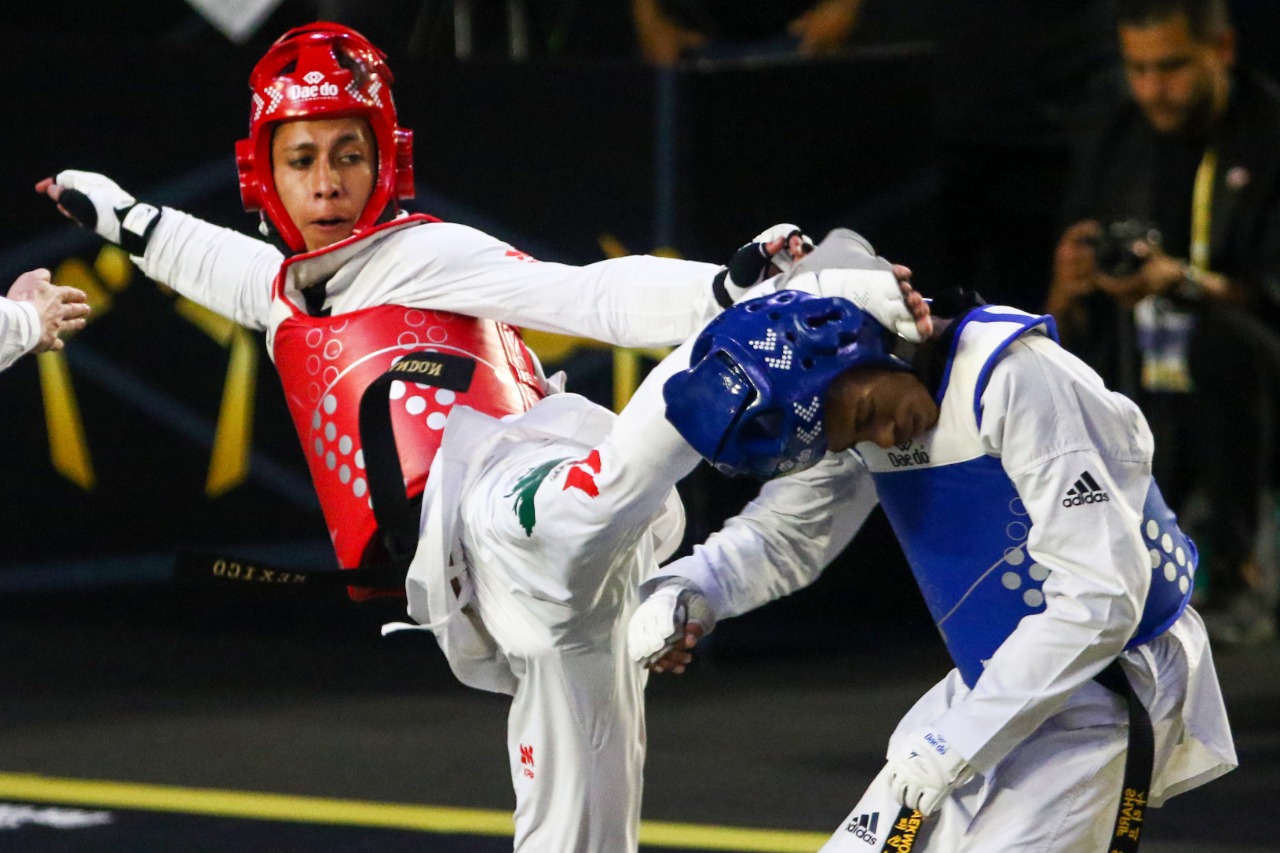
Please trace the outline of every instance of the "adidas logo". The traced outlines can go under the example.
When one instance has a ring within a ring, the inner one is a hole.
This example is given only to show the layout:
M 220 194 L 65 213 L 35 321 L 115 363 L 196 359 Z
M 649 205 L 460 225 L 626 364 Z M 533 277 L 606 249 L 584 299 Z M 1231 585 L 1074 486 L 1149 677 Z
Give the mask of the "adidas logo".
M 1068 489 L 1062 503 L 1063 507 L 1070 507 L 1109 501 L 1109 495 L 1097 483 L 1086 469 L 1078 479 L 1073 487 Z
M 859 815 L 851 820 L 845 829 L 859 839 L 870 845 L 875 845 L 877 840 L 876 836 L 879 817 L 879 812 Z

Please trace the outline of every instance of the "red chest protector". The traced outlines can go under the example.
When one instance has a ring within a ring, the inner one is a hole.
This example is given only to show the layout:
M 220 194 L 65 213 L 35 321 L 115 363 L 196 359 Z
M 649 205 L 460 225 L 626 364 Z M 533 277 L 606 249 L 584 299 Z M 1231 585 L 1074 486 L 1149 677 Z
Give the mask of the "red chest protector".
M 360 401 L 366 389 L 404 355 L 414 352 L 436 352 L 474 360 L 476 366 L 467 390 L 453 391 L 426 384 L 397 381 L 390 386 L 391 419 L 408 496 L 415 497 L 423 493 L 430 465 L 441 444 L 444 424 L 452 406 L 462 404 L 495 417 L 524 412 L 543 396 L 531 356 L 513 326 L 451 313 L 392 305 L 377 306 L 333 317 L 311 317 L 283 298 L 284 270 L 275 283 L 275 299 L 287 302 L 291 314 L 274 331 L 273 355 L 341 568 L 356 568 L 379 550 L 359 424 Z

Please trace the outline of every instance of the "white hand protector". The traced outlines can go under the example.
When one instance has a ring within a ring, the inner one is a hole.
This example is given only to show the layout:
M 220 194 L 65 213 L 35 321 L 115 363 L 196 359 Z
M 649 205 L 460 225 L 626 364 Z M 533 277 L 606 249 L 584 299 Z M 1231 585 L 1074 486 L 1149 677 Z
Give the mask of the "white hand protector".
M 74 170 L 64 170 L 55 176 L 55 183 L 63 189 L 56 202 L 62 210 L 79 224 L 94 231 L 101 237 L 126 249 L 130 254 L 141 256 L 160 213 L 159 209 L 149 204 L 141 203 L 112 180 L 101 174 Z
M 783 273 L 790 272 L 792 266 L 799 258 L 794 257 L 789 247 L 789 238 L 794 235 L 800 238 L 804 254 L 814 248 L 813 240 L 796 225 L 789 223 L 779 223 L 763 231 L 752 239 L 754 244 L 764 244 L 780 239 L 784 240 L 781 250 L 771 257 L 771 262 Z
M 965 759 L 954 750 L 940 733 L 930 730 L 921 730 L 906 738 L 894 748 L 888 759 L 891 789 L 898 802 L 927 816 L 935 813 L 953 789 L 969 781 L 975 775 Z
M 726 266 L 716 277 L 713 283 L 713 291 L 721 307 L 727 308 L 743 299 L 748 290 L 774 274 L 776 270 L 787 274 L 798 259 L 792 253 L 793 248 L 802 256 L 813 249 L 813 242 L 798 226 L 788 223 L 780 223 L 760 233 L 754 239 L 737 250 Z M 777 240 L 783 240 L 782 247 L 771 255 L 767 244 Z
M 781 287 L 827 297 L 840 297 L 848 300 L 873 317 L 883 326 L 908 341 L 919 343 L 922 337 L 890 264 L 878 258 L 873 258 L 883 264 L 883 268 L 871 269 L 825 269 L 818 272 L 803 272 L 786 280 Z
M 649 666 L 673 650 L 683 639 L 690 622 L 702 625 L 705 634 L 712 630 L 716 620 L 705 597 L 695 586 L 680 578 L 670 578 L 662 583 L 634 612 L 628 626 L 628 652 L 633 659 L 644 666 Z
M 821 296 L 845 298 L 872 316 L 883 326 L 908 341 L 919 343 L 923 337 L 907 305 L 892 264 L 874 253 L 873 246 L 861 235 L 847 228 L 835 228 L 791 272 L 773 283 L 777 290 L 794 289 Z

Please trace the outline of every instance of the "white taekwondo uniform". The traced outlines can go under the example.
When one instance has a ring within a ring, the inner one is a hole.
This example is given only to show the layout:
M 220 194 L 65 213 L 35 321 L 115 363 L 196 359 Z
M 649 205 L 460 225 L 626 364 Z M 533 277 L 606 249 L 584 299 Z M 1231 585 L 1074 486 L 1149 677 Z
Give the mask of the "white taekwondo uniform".
M 20 357 L 34 349 L 39 342 L 42 325 L 39 315 L 34 305 L 30 302 L 11 300 L 0 296 L 0 370 L 4 370 Z
M 955 334 L 940 390 L 940 422 L 908 445 L 882 449 L 870 442 L 828 457 L 810 470 L 765 484 L 760 499 L 688 557 L 661 572 L 689 579 L 703 591 L 718 619 L 740 614 L 811 582 L 882 501 L 957 667 L 922 698 L 900 722 L 889 744 L 926 727 L 944 736 L 978 773 L 917 829 L 915 851 L 1106 851 L 1121 792 L 1128 712 L 1120 698 L 1092 680 L 1116 656 L 1153 721 L 1156 753 L 1148 806 L 1228 772 L 1237 761 L 1204 627 L 1187 603 L 1196 561 L 1195 548 L 1181 533 L 1151 479 L 1152 438 L 1145 421 L 1133 402 L 1106 389 L 1095 373 L 1053 341 L 1050 320 L 991 306 L 965 316 Z M 881 850 L 900 811 L 881 772 L 823 850 Z
M 516 796 L 516 850 L 612 853 L 637 849 L 644 749 L 643 692 L 645 672 L 626 658 L 625 627 L 636 602 L 636 588 L 680 542 L 684 514 L 672 486 L 699 461 L 664 419 L 659 377 L 645 382 L 621 418 L 548 382 L 534 361 L 538 392 L 527 411 L 498 419 L 435 399 L 418 429 L 435 430 L 438 446 L 423 495 L 421 537 L 408 578 L 409 612 L 433 629 L 457 677 L 471 686 L 513 694 L 508 741 Z M 308 357 L 303 342 L 293 360 L 315 357 L 317 369 L 279 363 L 278 333 L 305 305 L 299 288 L 322 280 L 331 323 L 319 320 L 312 336 L 342 344 L 345 316 L 387 305 L 459 314 L 630 346 L 670 345 L 684 341 L 718 311 L 710 285 L 719 266 L 651 257 L 629 257 L 577 267 L 535 261 L 490 236 L 459 224 L 398 220 L 334 246 L 290 260 L 272 295 L 284 257 L 267 244 L 166 208 L 139 263 L 147 275 L 248 328 L 265 329 L 289 396 L 289 371 L 323 378 L 294 413 L 308 456 L 312 454 L 308 429 L 316 429 L 316 460 L 335 455 L 328 466 L 309 458 L 323 499 L 322 478 L 347 468 L 342 484 L 350 491 L 356 444 L 322 433 L 344 398 L 327 403 L 346 368 L 324 374 L 325 343 Z M 418 317 L 394 317 L 423 329 Z

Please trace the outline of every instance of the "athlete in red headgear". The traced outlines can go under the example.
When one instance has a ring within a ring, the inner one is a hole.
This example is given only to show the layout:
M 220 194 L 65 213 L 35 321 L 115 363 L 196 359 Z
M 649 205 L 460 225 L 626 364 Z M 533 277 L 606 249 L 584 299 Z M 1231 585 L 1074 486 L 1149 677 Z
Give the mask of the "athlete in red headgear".
M 476 229 L 398 210 L 396 200 L 411 195 L 410 133 L 398 127 L 383 55 L 356 32 L 336 24 L 316 24 L 287 32 L 253 70 L 250 136 L 236 147 L 245 207 L 262 211 L 286 250 L 178 212 L 141 203 L 102 175 L 67 170 L 37 184 L 65 214 L 126 249 L 149 277 L 246 326 L 265 331 L 321 502 L 340 567 L 406 566 L 409 613 L 434 632 L 457 677 L 468 685 L 513 695 L 508 744 L 516 796 L 515 847 L 525 851 L 634 851 L 637 843 L 643 752 L 643 670 L 627 659 L 622 636 L 640 584 L 679 543 L 684 514 L 672 487 L 699 459 L 665 422 L 658 381 L 647 381 L 620 418 L 549 381 L 511 323 L 628 346 L 676 345 L 745 290 L 770 257 L 784 267 L 805 242 L 787 225 L 765 233 L 745 253 L 762 262 L 746 276 L 708 264 L 640 255 L 577 267 L 539 261 Z M 823 295 L 849 295 L 889 327 L 916 332 L 891 267 L 882 262 L 813 287 Z
M 292 251 L 313 250 L 334 241 L 327 238 L 346 225 L 335 225 L 333 233 L 293 220 L 273 176 L 273 139 L 278 127 L 299 118 L 313 121 L 363 120 L 374 153 L 372 190 L 348 233 L 360 231 L 393 217 L 398 210 L 397 199 L 413 197 L 412 131 L 399 128 L 390 86 L 394 78 L 385 62 L 385 55 L 354 30 L 334 24 L 317 24 L 293 29 L 276 41 L 250 74 L 252 97 L 249 137 L 236 143 L 236 152 L 242 198 L 247 211 L 262 210 L 277 229 L 283 241 Z

